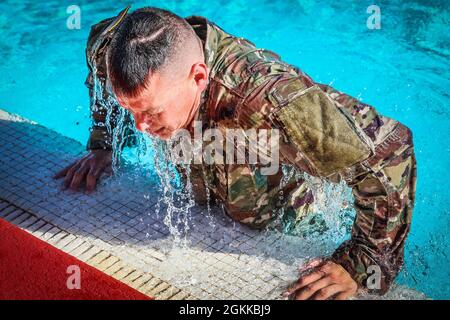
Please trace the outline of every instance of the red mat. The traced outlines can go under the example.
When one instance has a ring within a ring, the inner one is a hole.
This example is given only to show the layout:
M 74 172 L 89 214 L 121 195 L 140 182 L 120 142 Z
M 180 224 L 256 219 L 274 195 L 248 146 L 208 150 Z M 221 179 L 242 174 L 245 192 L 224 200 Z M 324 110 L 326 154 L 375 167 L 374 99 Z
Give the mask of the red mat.
M 64 300 L 71 299 L 82 300 L 116 300 L 120 299 L 145 300 L 150 299 L 141 293 L 92 267 L 37 238 L 0 218 L 0 299 L 27 299 L 52 300 L 59 299 Z M 67 282 L 72 287 L 78 283 L 74 279 L 75 273 L 71 271 L 67 273 L 68 266 L 79 266 L 80 289 L 68 289 Z

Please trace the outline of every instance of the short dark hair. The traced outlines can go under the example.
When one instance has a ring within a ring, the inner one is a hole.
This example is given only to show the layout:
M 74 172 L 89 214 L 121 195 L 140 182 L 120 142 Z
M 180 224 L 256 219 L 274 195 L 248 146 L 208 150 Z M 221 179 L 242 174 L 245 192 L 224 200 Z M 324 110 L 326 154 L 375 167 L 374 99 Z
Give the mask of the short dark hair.
M 171 57 L 177 54 L 186 38 L 194 31 L 187 21 L 173 13 L 162 9 L 151 7 L 147 7 L 136 10 L 127 16 L 115 32 L 110 43 L 107 56 L 108 74 L 114 89 L 116 93 L 119 92 L 128 96 L 134 96 L 139 93 L 139 89 L 143 87 L 149 74 L 159 70 L 169 61 Z

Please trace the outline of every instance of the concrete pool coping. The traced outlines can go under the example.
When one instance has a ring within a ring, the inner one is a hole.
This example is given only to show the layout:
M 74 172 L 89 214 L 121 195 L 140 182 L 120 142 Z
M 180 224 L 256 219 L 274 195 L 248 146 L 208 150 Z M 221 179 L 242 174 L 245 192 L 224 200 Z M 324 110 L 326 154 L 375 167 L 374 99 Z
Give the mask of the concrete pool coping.
M 189 218 L 182 222 L 191 229 L 181 238 L 173 237 L 173 225 L 179 223 L 180 216 L 168 221 L 164 211 L 164 204 L 158 203 L 158 185 L 135 176 L 123 174 L 105 179 L 96 192 L 91 195 L 60 190 L 61 181 L 55 181 L 51 177 L 59 169 L 67 165 L 85 152 L 85 148 L 78 142 L 63 136 L 38 124 L 0 110 L 0 136 L 3 142 L 0 147 L 0 216 L 52 245 L 68 253 L 145 294 L 161 299 L 279 299 L 283 288 L 295 279 L 297 264 L 309 258 L 332 252 L 337 243 L 324 241 L 319 245 L 311 246 L 311 239 L 300 242 L 296 239 L 271 230 L 261 231 L 251 230 L 232 221 L 217 208 L 207 212 L 205 208 L 193 207 Z M 384 298 L 421 299 L 426 298 L 422 293 L 396 285 Z

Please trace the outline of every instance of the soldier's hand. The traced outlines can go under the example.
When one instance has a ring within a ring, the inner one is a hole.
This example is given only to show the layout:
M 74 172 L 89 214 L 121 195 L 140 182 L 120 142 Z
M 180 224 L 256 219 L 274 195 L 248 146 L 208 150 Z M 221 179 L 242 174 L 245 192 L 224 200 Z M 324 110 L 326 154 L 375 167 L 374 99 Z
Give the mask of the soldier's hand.
M 112 156 L 112 152 L 105 150 L 92 150 L 86 155 L 55 174 L 53 178 L 58 179 L 64 177 L 64 181 L 63 186 L 65 189 L 69 188 L 74 191 L 77 191 L 85 183 L 87 193 L 92 192 L 95 188 L 98 180 L 104 171 L 111 171 Z
M 301 269 L 301 271 L 310 271 L 305 275 L 301 276 L 298 281 L 291 285 L 283 294 L 284 297 L 290 296 L 295 300 L 324 300 L 329 299 L 344 300 L 356 295 L 358 287 L 357 284 L 350 275 L 342 266 L 331 261 L 316 259 Z

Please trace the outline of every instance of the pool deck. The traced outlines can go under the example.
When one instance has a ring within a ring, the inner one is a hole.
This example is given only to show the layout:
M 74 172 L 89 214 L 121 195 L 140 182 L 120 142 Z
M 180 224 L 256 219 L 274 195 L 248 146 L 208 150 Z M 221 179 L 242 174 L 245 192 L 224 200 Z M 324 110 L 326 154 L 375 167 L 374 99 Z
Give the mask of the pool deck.
M 111 176 L 91 195 L 61 190 L 61 181 L 51 179 L 54 173 L 85 153 L 85 147 L 75 141 L 37 124 L 0 110 L 0 217 L 9 221 L 37 237 L 136 289 L 145 294 L 160 299 L 281 299 L 280 293 L 297 275 L 297 266 L 309 258 L 332 252 L 337 244 L 332 241 L 322 241 L 317 245 L 311 245 L 313 240 L 303 239 L 283 235 L 275 231 L 259 231 L 251 230 L 232 221 L 217 208 L 212 208 L 211 213 L 200 207 L 194 207 L 186 224 L 190 229 L 184 237 L 178 238 L 171 233 L 166 219 L 164 207 L 158 208 L 158 186 L 141 179 L 131 178 L 126 175 Z M 425 299 L 424 295 L 411 289 L 395 285 L 384 299 Z

